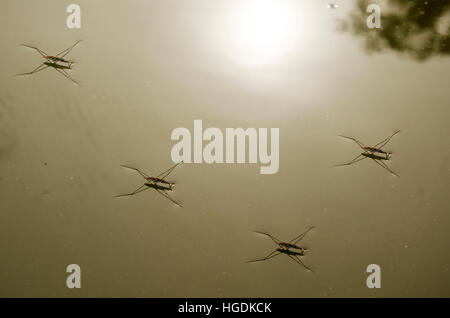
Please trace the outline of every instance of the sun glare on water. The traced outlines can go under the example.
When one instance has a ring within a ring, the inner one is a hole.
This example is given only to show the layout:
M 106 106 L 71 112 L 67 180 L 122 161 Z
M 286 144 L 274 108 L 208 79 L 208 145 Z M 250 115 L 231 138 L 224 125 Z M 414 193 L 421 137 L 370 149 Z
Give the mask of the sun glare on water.
M 278 0 L 250 0 L 240 2 L 233 10 L 230 17 L 230 37 L 234 45 L 236 53 L 239 59 L 256 64 L 264 64 L 280 60 L 282 56 L 291 50 L 295 41 L 295 30 L 294 17 L 284 1 Z

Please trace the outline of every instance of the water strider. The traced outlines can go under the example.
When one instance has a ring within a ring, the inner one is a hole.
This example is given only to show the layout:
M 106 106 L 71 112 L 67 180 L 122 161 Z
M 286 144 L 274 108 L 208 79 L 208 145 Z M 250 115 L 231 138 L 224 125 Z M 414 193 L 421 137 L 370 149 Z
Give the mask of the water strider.
M 72 64 L 74 64 L 74 61 L 65 59 L 65 58 L 77 44 L 81 42 L 81 39 L 74 44 L 66 49 L 55 55 L 50 55 L 36 47 L 24 44 L 21 45 L 23 46 L 34 49 L 46 60 L 32 71 L 27 73 L 22 73 L 15 76 L 30 75 L 41 71 L 49 67 L 51 67 L 70 80 L 76 84 L 79 83 L 73 79 L 66 71 L 72 69 Z
M 393 134 L 380 142 L 373 146 L 367 146 L 362 143 L 355 138 L 339 135 L 341 137 L 352 140 L 364 151 L 349 162 L 347 163 L 335 165 L 336 166 L 348 166 L 363 160 L 369 158 L 376 162 L 379 165 L 394 175 L 399 177 L 395 172 L 390 169 L 384 161 L 389 161 L 391 156 L 392 152 L 381 150 L 391 139 L 391 138 L 401 131 L 399 130 Z
M 183 162 L 179 162 L 170 168 L 161 173 L 155 177 L 150 176 L 140 170 L 136 168 L 124 165 L 120 165 L 123 167 L 137 171 L 146 181 L 145 183 L 134 191 L 130 193 L 123 194 L 114 196 L 114 197 L 118 197 L 131 196 L 151 188 L 155 190 L 166 198 L 168 199 L 176 205 L 182 207 L 179 203 L 172 199 L 168 192 L 173 190 L 175 183 L 171 182 L 165 180 L 176 167 Z
M 278 245 L 278 247 L 264 258 L 248 261 L 249 263 L 254 262 L 264 261 L 272 258 L 277 256 L 281 254 L 285 254 L 286 255 L 309 271 L 314 272 L 310 268 L 305 265 L 300 258 L 300 256 L 304 256 L 307 249 L 298 245 L 298 244 L 306 235 L 310 231 L 315 227 L 310 227 L 309 229 L 287 242 L 282 241 L 278 239 L 270 234 L 264 232 L 256 231 L 254 232 L 267 236 L 272 239 L 274 243 Z

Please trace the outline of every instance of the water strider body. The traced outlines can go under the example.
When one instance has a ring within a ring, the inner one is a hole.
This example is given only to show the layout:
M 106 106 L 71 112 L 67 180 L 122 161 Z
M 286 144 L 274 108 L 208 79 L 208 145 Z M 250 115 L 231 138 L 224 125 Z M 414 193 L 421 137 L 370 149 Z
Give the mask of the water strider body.
M 279 243 L 278 243 L 281 248 L 288 249 L 297 249 L 303 252 L 305 249 L 301 247 L 294 244 L 289 243 L 285 242 L 281 242 Z
M 70 53 L 70 52 L 77 44 L 81 42 L 81 40 L 64 50 L 56 55 L 49 55 L 43 51 L 36 47 L 28 45 L 23 44 L 21 45 L 36 50 L 44 58 L 44 62 L 32 71 L 27 73 L 18 74 L 17 76 L 30 75 L 38 72 L 50 67 L 54 69 L 67 78 L 76 84 L 78 84 L 67 72 L 67 70 L 72 70 L 72 65 L 76 62 L 69 60 L 65 59 L 65 56 Z
M 381 157 L 374 155 L 379 158 L 389 159 L 392 153 L 390 152 L 382 151 L 384 150 L 374 147 L 367 146 L 362 149 L 365 150 L 365 153 L 362 154 L 368 157 L 369 157 L 370 154 L 374 154 L 377 153 L 386 155 L 383 157 Z
M 47 59 L 56 63 L 58 62 L 65 63 L 69 65 L 69 67 L 75 62 L 67 60 L 66 60 L 63 58 L 56 56 L 47 56 Z
M 387 154 L 384 156 L 377 155 L 373 153 L 369 153 L 363 152 L 365 153 L 361 153 L 362 156 L 376 160 L 383 160 L 388 161 L 390 159 L 390 155 L 388 154 Z
M 130 196 L 134 195 L 148 189 L 153 189 L 163 196 L 168 199 L 176 205 L 182 207 L 179 203 L 172 199 L 168 192 L 173 190 L 175 183 L 165 180 L 169 175 L 178 165 L 182 163 L 181 161 L 155 177 L 150 176 L 140 170 L 136 168 L 124 165 L 120 165 L 123 167 L 137 171 L 145 180 L 146 182 L 141 186 L 134 191 L 133 192 L 114 196 L 119 197 Z
M 305 249 L 301 248 L 300 251 L 293 251 L 287 248 L 277 248 L 277 251 L 284 254 L 291 256 L 304 256 L 305 254 Z
M 50 67 L 52 67 L 56 69 L 66 70 L 70 70 L 71 68 L 71 66 L 69 65 L 58 64 L 58 63 L 48 61 L 47 63 L 47 61 L 42 63 Z
M 148 177 L 147 180 L 147 185 L 156 185 L 161 188 L 163 189 L 172 190 L 175 184 L 173 183 L 171 183 L 160 178 L 154 177 Z M 159 184 L 161 185 L 158 185 Z M 162 186 L 163 185 L 165 186 Z
M 300 258 L 300 256 L 304 256 L 307 249 L 298 245 L 299 242 L 305 237 L 308 232 L 315 227 L 311 227 L 301 234 L 289 241 L 288 242 L 282 241 L 273 236 L 269 234 L 264 232 L 256 231 L 254 232 L 267 236 L 273 240 L 273 241 L 278 247 L 264 258 L 253 260 L 248 262 L 256 262 L 268 260 L 281 254 L 284 254 L 288 256 L 293 260 L 304 267 L 307 270 L 312 272 L 312 270 L 304 264 Z

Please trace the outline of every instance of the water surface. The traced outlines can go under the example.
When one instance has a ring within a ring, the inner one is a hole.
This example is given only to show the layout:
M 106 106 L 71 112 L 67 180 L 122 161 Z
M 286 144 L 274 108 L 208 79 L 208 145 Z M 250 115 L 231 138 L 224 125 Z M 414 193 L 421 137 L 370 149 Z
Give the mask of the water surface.
M 420 37 L 412 46 L 384 41 L 380 30 L 353 29 L 366 23 L 360 9 L 362 1 L 336 1 L 338 9 L 327 9 L 328 1 L 277 1 L 264 7 L 252 1 L 199 0 L 179 1 L 78 1 L 82 9 L 82 28 L 74 31 L 66 27 L 65 3 L 56 0 L 34 1 L 3 0 L 0 6 L 1 61 L 0 92 L 0 296 L 29 297 L 328 297 L 450 297 L 449 248 L 450 95 L 448 89 L 450 62 L 445 44 L 449 34 L 445 19 L 437 20 L 436 11 L 423 8 L 423 14 L 440 25 L 438 34 L 430 31 L 435 22 L 401 19 L 402 27 L 435 40 L 432 47 Z M 137 166 L 149 174 L 157 174 L 172 165 L 170 132 L 179 126 L 193 130 L 194 119 L 202 119 L 204 127 L 233 128 L 280 128 L 280 170 L 274 175 L 259 175 L 259 164 L 185 164 L 174 171 L 170 179 L 177 182 L 173 196 L 185 206 L 179 209 L 152 190 L 127 198 L 113 199 L 114 195 L 134 190 L 144 180 L 119 164 Z M 265 231 L 287 241 L 313 225 L 317 227 L 301 242 L 310 249 L 302 260 L 316 271 L 313 275 L 283 255 L 261 263 L 249 264 L 245 261 L 267 255 L 275 246 L 268 238 L 252 232 Z M 50 54 L 63 50 L 80 38 L 84 41 L 68 55 L 77 62 L 70 74 L 80 83 L 78 87 L 51 69 L 24 78 L 13 75 L 29 71 L 41 63 L 41 56 L 19 44 L 36 45 Z M 370 145 L 383 139 L 398 129 L 403 131 L 392 139 L 387 148 L 394 151 L 389 166 L 401 176 L 396 178 L 368 159 L 349 167 L 336 168 L 332 165 L 349 161 L 361 151 L 356 144 L 337 135 L 353 136 Z M 65 266 L 75 263 L 82 267 L 82 289 L 67 289 Z M 367 265 L 380 264 L 382 271 L 382 288 L 376 291 L 366 288 Z M 384 11 L 392 8 L 382 1 L 382 24 L 393 25 Z M 443 5 L 437 12 L 448 12 L 448 6 Z M 392 1 L 401 8 L 405 1 Z

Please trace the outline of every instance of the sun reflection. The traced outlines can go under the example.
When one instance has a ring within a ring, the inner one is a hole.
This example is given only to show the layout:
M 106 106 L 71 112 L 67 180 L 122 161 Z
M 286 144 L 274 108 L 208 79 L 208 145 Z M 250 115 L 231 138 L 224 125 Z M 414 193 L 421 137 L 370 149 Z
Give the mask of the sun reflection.
M 237 52 L 239 58 L 255 64 L 263 64 L 279 60 L 282 56 L 291 50 L 295 39 L 295 28 L 293 15 L 284 1 L 276 0 L 251 0 L 247 1 L 240 1 L 238 6 L 235 7 L 230 17 L 230 36 Z

